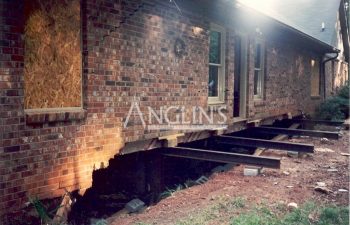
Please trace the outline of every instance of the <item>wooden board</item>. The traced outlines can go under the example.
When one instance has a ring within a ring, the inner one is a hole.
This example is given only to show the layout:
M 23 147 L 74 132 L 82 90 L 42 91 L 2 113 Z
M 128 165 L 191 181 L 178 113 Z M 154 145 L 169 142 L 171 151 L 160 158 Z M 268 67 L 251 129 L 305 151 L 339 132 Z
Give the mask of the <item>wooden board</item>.
M 69 0 L 65 1 L 55 0 L 35 0 L 31 1 L 25 1 L 25 26 L 24 37 L 25 43 L 24 66 L 24 88 L 25 96 L 24 103 L 26 109 L 47 108 L 76 107 L 81 107 L 82 89 L 82 68 L 81 45 L 81 33 L 80 4 L 80 0 Z
M 280 141 L 285 139 L 288 138 L 288 135 L 280 134 L 282 135 L 278 135 L 271 140 L 277 141 Z M 265 150 L 268 150 L 265 148 L 257 148 L 255 151 L 254 155 L 258 156 L 262 154 Z M 297 123 L 293 124 L 288 128 L 295 129 L 296 129 L 301 125 Z

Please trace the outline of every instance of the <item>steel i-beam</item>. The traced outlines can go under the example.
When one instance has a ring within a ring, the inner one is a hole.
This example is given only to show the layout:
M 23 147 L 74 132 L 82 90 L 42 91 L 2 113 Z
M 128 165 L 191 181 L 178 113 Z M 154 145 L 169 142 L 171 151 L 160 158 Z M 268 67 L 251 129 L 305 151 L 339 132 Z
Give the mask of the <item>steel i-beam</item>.
M 285 150 L 299 152 L 313 153 L 314 151 L 314 146 L 309 144 L 292 143 L 288 142 L 277 141 L 269 140 L 255 139 L 249 138 L 237 137 L 222 135 L 218 135 L 220 136 L 214 136 L 215 139 L 218 144 L 231 145 L 249 147 L 257 147 L 255 148 L 261 147 L 274 149 L 281 150 Z
M 296 135 L 300 135 L 314 137 L 323 137 L 331 139 L 338 139 L 339 137 L 339 133 L 337 132 L 320 131 L 310 130 L 298 129 L 282 128 L 266 127 L 262 126 L 264 127 L 256 127 L 252 128 L 253 130 L 258 132 L 272 134 L 277 134 Z
M 280 168 L 280 158 L 266 157 L 249 155 L 233 153 L 218 151 L 198 149 L 193 148 L 181 147 L 167 147 L 162 149 L 164 155 L 174 157 L 187 158 L 208 161 L 226 163 L 234 163 L 243 164 L 273 168 Z

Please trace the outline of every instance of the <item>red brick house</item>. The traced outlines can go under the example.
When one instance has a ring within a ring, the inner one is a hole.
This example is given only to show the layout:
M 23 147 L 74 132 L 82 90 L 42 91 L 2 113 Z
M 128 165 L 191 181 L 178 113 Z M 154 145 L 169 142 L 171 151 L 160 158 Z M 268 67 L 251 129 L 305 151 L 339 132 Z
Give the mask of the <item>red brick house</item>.
M 84 0 L 50 1 L 46 4 L 35 4 L 25 0 L 0 0 L 0 204 L 0 215 L 14 211 L 22 207 L 28 196 L 53 197 L 62 195 L 65 188 L 72 190 L 79 189 L 84 190 L 91 186 L 92 171 L 108 165 L 108 160 L 118 154 L 148 149 L 162 145 L 161 137 L 180 132 L 175 130 L 147 130 L 139 119 L 130 116 L 126 127 L 124 123 L 136 98 L 141 111 L 145 113 L 148 106 L 157 110 L 164 106 L 200 107 L 204 108 L 224 106 L 227 119 L 228 131 L 241 129 L 249 122 L 257 120 L 270 120 L 287 114 L 298 115 L 300 109 L 311 114 L 319 103 L 347 79 L 349 54 L 349 40 L 344 2 L 337 0 L 337 7 L 329 13 L 334 16 L 334 24 L 324 25 L 320 22 L 306 26 L 321 31 L 335 33 L 336 38 L 329 41 L 296 26 L 274 16 L 262 14 L 241 2 L 225 0 L 212 1 L 202 0 L 185 1 L 141 0 L 127 1 L 99 0 Z M 179 138 L 180 143 L 211 134 L 207 130 L 185 131 L 185 136 Z M 174 110 L 170 116 L 175 117 L 181 112 Z M 216 121 L 220 115 L 214 115 Z

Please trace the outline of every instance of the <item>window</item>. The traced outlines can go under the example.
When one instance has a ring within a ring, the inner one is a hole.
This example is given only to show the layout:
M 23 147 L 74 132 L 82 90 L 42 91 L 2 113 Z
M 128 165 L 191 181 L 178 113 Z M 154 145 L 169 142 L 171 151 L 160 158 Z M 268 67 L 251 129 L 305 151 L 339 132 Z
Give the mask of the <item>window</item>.
M 264 52 L 265 52 L 263 44 L 259 41 L 256 41 L 255 48 L 254 68 L 254 97 L 259 99 L 263 97 L 264 81 Z
M 320 73 L 319 62 L 320 61 L 312 59 L 314 60 L 311 60 L 311 96 L 320 96 Z
M 209 69 L 208 92 L 208 101 L 211 103 L 219 103 L 224 101 L 224 97 L 225 75 L 225 31 L 223 27 L 216 25 L 211 25 L 210 35 L 209 54 Z

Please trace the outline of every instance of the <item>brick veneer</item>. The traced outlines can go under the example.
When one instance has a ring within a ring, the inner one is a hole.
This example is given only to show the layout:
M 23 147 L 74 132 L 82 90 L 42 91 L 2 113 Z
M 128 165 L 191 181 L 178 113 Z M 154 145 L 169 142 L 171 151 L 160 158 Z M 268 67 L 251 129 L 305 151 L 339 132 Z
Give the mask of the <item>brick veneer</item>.
M 0 88 L 0 133 L 0 215 L 20 208 L 27 200 L 27 196 L 52 197 L 61 195 L 65 189 L 87 189 L 91 184 L 92 170 L 108 166 L 108 160 L 118 153 L 126 142 L 155 138 L 167 132 L 144 130 L 139 120 L 131 120 L 128 127 L 124 129 L 122 125 L 134 97 L 139 98 L 142 111 L 148 106 L 156 108 L 161 106 L 182 105 L 189 107 L 196 105 L 207 108 L 208 53 L 208 28 L 213 19 L 184 9 L 180 15 L 174 6 L 167 1 L 148 1 L 140 7 L 141 1 L 86 0 L 82 2 L 83 22 L 83 109 L 77 112 L 39 113 L 34 112 L 26 113 L 23 107 L 23 23 L 22 12 L 23 2 L 19 0 L 6 1 L 0 0 L 1 11 L 0 24 Z M 263 101 L 255 102 L 252 95 L 254 39 L 249 37 L 249 83 L 247 103 L 247 112 L 250 119 L 261 118 L 280 115 L 289 112 L 296 113 L 298 109 L 311 110 L 318 101 L 310 98 L 310 61 L 312 54 L 283 42 L 279 43 L 267 41 L 265 89 Z M 227 35 L 226 66 L 226 101 L 229 124 L 233 123 L 232 113 L 233 109 L 234 37 L 236 29 L 228 24 Z M 186 54 L 181 58 L 176 57 L 173 51 L 175 38 L 181 38 L 186 44 Z M 121 21 L 126 21 L 114 32 L 108 32 Z M 192 32 L 195 27 L 204 29 L 198 33 Z

